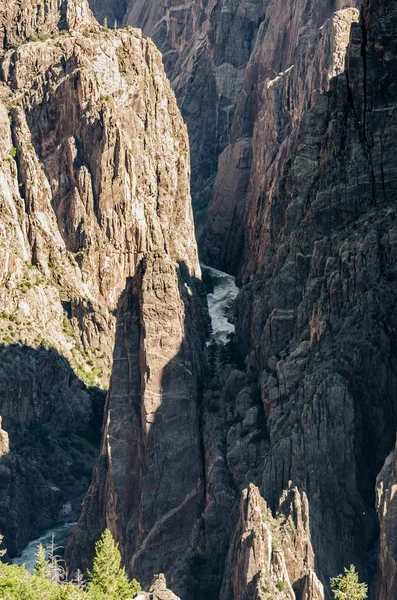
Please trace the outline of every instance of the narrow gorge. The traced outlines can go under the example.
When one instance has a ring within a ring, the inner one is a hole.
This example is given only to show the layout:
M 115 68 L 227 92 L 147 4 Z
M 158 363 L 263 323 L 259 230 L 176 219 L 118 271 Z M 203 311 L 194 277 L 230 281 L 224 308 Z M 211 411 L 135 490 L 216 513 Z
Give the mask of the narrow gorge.
M 7 548 L 6 561 L 16 560 L 28 543 L 52 528 L 75 523 L 67 538 L 64 557 L 70 575 L 91 569 L 97 539 L 108 528 L 118 545 L 127 574 L 142 584 L 135 600 L 330 600 L 336 596 L 330 582 L 352 564 L 368 587 L 369 600 L 397 600 L 396 428 L 397 424 L 397 11 L 395 0 L 160 0 L 0 0 L 0 417 L 0 530 Z

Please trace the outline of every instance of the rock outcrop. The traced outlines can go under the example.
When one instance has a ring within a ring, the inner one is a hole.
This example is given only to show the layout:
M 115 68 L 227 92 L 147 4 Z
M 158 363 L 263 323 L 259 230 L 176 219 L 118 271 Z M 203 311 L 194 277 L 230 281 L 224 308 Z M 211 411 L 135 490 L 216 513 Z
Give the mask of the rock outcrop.
M 168 591 L 166 580 L 164 574 L 160 574 L 156 576 L 152 584 L 148 593 L 142 592 L 137 595 L 134 600 L 180 600 L 178 597 L 169 590 Z
M 9 438 L 7 432 L 4 431 L 1 426 L 1 418 L 0 421 L 0 458 L 9 453 Z
M 243 491 L 240 507 L 240 514 L 239 521 L 232 539 L 226 566 L 220 598 L 224 600 L 231 598 L 249 598 L 255 600 L 265 600 L 270 598 L 294 600 L 295 596 L 291 586 L 281 545 L 283 534 L 279 524 L 272 516 L 258 490 L 252 484 L 249 489 Z
M 198 330 L 200 307 L 195 297 L 194 283 L 185 264 L 178 265 L 168 256 L 160 253 L 146 258 L 126 288 L 118 310 L 118 320 L 113 369 L 105 412 L 105 423 L 100 457 L 79 523 L 74 530 L 67 551 L 68 564 L 77 565 L 81 557 L 89 558 L 96 540 L 105 527 L 109 527 L 119 542 L 122 554 L 130 569 L 144 586 L 149 586 L 154 573 L 165 571 L 173 589 L 184 589 L 188 556 L 199 547 L 202 511 L 204 504 L 204 488 L 198 406 L 198 392 L 200 373 L 201 338 Z
M 380 541 L 378 569 L 376 591 L 376 597 L 380 600 L 387 600 L 396 597 L 397 591 L 397 511 L 396 502 L 397 480 L 397 466 L 396 449 L 387 458 L 383 467 L 377 479 L 377 508 L 380 525 Z
M 0 484 L 4 492 L 0 507 L 2 528 L 10 554 L 18 553 L 30 538 L 62 517 L 62 505 L 72 499 L 76 509 L 88 484 L 96 450 L 92 443 L 93 420 L 102 421 L 98 388 L 108 387 L 115 338 L 117 305 L 129 277 L 135 276 L 145 260 L 154 277 L 152 282 L 147 271 L 144 284 L 152 288 L 155 299 L 167 282 L 167 291 L 178 303 L 179 293 L 196 295 L 193 282 L 190 291 L 183 287 L 200 275 L 193 229 L 189 187 L 190 165 L 187 133 L 155 47 L 136 30 L 110 31 L 98 25 L 84 0 L 46 1 L 31 0 L 22 6 L 20 2 L 0 3 L 1 64 L 0 69 L 0 296 L 1 388 L 0 411 L 5 429 L 10 435 L 10 454 L 2 459 Z M 82 438 L 75 458 L 67 439 Z M 56 447 L 52 455 L 44 452 L 45 444 Z M 38 444 L 37 456 L 28 450 L 31 444 Z M 184 276 L 176 276 L 177 264 Z

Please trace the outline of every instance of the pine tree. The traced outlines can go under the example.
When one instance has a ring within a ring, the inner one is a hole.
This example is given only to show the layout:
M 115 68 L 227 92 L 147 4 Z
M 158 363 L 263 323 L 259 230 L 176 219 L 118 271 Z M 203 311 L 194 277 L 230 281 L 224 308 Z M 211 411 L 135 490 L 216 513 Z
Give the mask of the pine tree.
M 89 580 L 88 589 L 92 594 L 94 598 L 110 600 L 124 600 L 131 597 L 141 589 L 139 584 L 134 578 L 130 583 L 127 577 L 124 567 L 121 567 L 121 556 L 117 545 L 114 541 L 110 530 L 106 529 L 102 535 L 101 539 L 96 543 L 92 571 L 87 572 Z
M 364 600 L 367 598 L 368 588 L 367 584 L 363 583 L 359 583 L 358 576 L 354 565 L 350 565 L 349 569 L 345 568 L 344 570 L 344 574 L 341 574 L 336 577 L 331 579 L 331 588 L 332 588 L 335 600 Z
M 36 554 L 36 559 L 34 569 L 34 573 L 38 576 L 42 578 L 49 579 L 51 576 L 51 567 L 46 555 L 46 552 L 43 545 L 41 543 L 38 547 Z

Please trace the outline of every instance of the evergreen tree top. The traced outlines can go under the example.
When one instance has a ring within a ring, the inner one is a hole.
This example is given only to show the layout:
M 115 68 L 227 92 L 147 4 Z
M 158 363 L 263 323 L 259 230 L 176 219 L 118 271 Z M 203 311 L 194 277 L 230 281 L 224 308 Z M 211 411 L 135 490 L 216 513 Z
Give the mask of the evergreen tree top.
M 344 574 L 341 574 L 336 577 L 331 579 L 331 586 L 335 600 L 364 600 L 367 598 L 368 588 L 367 583 L 359 583 L 358 573 L 357 573 L 354 565 L 350 565 L 350 567 L 344 569 Z
M 123 600 L 133 596 L 135 592 L 140 591 L 140 587 L 136 580 L 129 581 L 125 571 L 125 568 L 121 566 L 121 555 L 118 546 L 115 542 L 109 529 L 106 529 L 99 540 L 96 544 L 92 570 L 88 574 L 89 581 L 88 588 L 99 599 L 104 598 L 114 600 Z

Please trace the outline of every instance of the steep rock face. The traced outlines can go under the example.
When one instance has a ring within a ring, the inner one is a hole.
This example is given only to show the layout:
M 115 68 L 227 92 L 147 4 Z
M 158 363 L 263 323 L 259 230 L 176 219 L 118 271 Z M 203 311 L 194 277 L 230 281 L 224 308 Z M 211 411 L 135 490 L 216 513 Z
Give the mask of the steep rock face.
M 11 452 L 2 460 L 3 516 L 1 523 L 10 553 L 18 552 L 31 536 L 61 517 L 62 505 L 71 493 L 76 506 L 87 484 L 96 451 L 91 442 L 92 420 L 100 418 L 96 389 L 86 389 L 73 372 L 89 386 L 108 386 L 115 335 L 115 311 L 127 281 L 145 256 L 164 253 L 194 277 L 200 273 L 193 231 L 189 189 L 190 168 L 187 133 L 164 73 L 160 57 L 151 42 L 142 39 L 140 32 L 123 30 L 115 33 L 99 28 L 85 2 L 62 2 L 0 3 L 0 27 L 2 43 L 0 101 L 0 269 L 2 310 L 0 316 L 2 396 L 0 406 L 4 429 L 10 433 Z M 30 463 L 29 443 L 56 445 L 53 457 L 39 447 L 41 476 Z M 74 458 L 66 439 L 60 444 L 63 434 L 86 438 L 79 444 L 82 449 Z M 73 486 L 76 459 L 83 465 L 82 482 Z M 42 511 L 44 494 L 51 498 L 48 511 Z M 58 464 L 65 464 L 64 475 L 72 478 L 66 486 Z
M 206 208 L 212 196 L 212 190 L 217 171 L 218 155 L 226 147 L 238 96 L 242 90 L 244 71 L 250 57 L 259 25 L 263 19 L 269 0 L 243 0 L 237 3 L 229 0 L 214 0 L 210 2 L 195 0 L 156 2 L 147 2 L 140 0 L 129 0 L 124 22 L 142 28 L 144 35 L 150 36 L 162 53 L 166 71 L 170 79 L 189 130 L 192 158 L 192 193 L 197 225 L 204 220 Z
M 247 375 L 257 373 L 260 403 L 253 393 L 247 404 L 263 411 L 266 434 L 261 446 L 256 442 L 255 471 L 260 489 L 273 510 L 277 507 L 280 495 L 289 482 L 307 496 L 310 513 L 310 536 L 315 558 L 315 570 L 327 589 L 329 578 L 351 562 L 357 565 L 361 577 L 373 584 L 375 564 L 372 558 L 379 537 L 375 508 L 375 480 L 394 442 L 397 415 L 395 401 L 397 387 L 395 255 L 396 221 L 396 175 L 395 66 L 396 16 L 387 1 L 365 3 L 360 25 L 353 25 L 346 74 L 333 79 L 330 93 L 320 96 L 312 110 L 304 116 L 297 142 L 297 149 L 270 196 L 258 185 L 255 200 L 249 205 L 248 246 L 243 276 L 247 282 L 239 296 L 236 316 L 238 343 L 246 355 Z M 235 437 L 244 443 L 242 418 L 234 427 Z
M 379 558 L 377 582 L 377 593 L 376 597 L 380 600 L 387 600 L 395 597 L 397 593 L 397 539 L 396 535 L 397 515 L 396 502 L 397 480 L 397 473 L 396 450 L 394 450 L 387 458 L 383 467 L 377 479 L 377 507 L 380 526 L 380 541 Z
M 324 590 L 315 572 L 316 564 L 311 537 L 311 518 L 308 498 L 305 492 L 293 486 L 293 482 L 288 480 L 271 509 L 252 482 L 262 483 L 264 458 L 271 448 L 264 412 L 254 382 L 241 372 L 233 371 L 228 377 L 221 394 L 213 390 L 206 392 L 204 404 L 204 440 L 207 500 L 205 512 L 205 553 L 207 569 L 217 593 L 213 598 L 268 598 L 285 591 L 290 597 L 308 600 L 324 600 Z
M 346 12 L 339 19 L 329 21 L 335 11 L 355 6 L 356 0 L 300 3 L 290 0 L 286 3 L 279 0 L 244 0 L 237 3 L 229 0 L 168 2 L 145 2 L 141 0 L 129 0 L 123 22 L 142 28 L 144 34 L 151 37 L 162 52 L 164 63 L 189 130 L 192 156 L 192 192 L 202 258 L 209 264 L 235 273 L 240 262 L 243 245 L 245 199 L 250 186 L 251 164 L 265 162 L 266 169 L 273 169 L 275 179 L 281 174 L 283 166 L 293 151 L 296 134 L 302 114 L 311 104 L 316 95 L 327 88 L 328 80 L 343 64 L 351 16 Z M 118 5 L 110 0 L 99 3 L 93 0 L 90 6 L 103 18 L 105 4 L 110 18 Z M 255 144 L 257 129 L 261 131 L 262 147 Z M 269 92 L 270 85 L 280 79 L 284 79 Z M 205 218 L 208 203 L 211 208 Z M 266 120 L 266 133 L 262 128 Z M 259 176 L 255 167 L 254 177 Z
M 94 543 L 105 527 L 110 527 L 119 541 L 121 550 L 130 570 L 146 587 L 155 573 L 165 571 L 173 589 L 184 589 L 184 573 L 180 563 L 185 563 L 189 552 L 196 550 L 199 544 L 201 522 L 200 517 L 204 501 L 203 479 L 197 401 L 201 346 L 200 334 L 196 331 L 201 309 L 195 300 L 194 285 L 186 265 L 177 266 L 166 254 L 145 257 L 140 269 L 128 284 L 120 304 L 112 376 L 107 400 L 101 454 L 89 493 L 84 503 L 82 516 L 69 543 L 67 555 L 71 564 L 77 564 L 77 557 L 90 557 Z
M 344 71 L 346 49 L 349 41 L 351 24 L 359 19 L 359 11 L 354 8 L 345 8 L 333 14 L 334 4 L 327 2 L 302 4 L 292 2 L 270 2 L 265 17 L 258 31 L 255 46 L 245 72 L 243 90 L 238 100 L 228 145 L 220 156 L 212 201 L 209 206 L 205 224 L 199 232 L 200 247 L 205 261 L 235 273 L 241 264 L 244 245 L 246 249 L 244 267 L 251 258 L 252 246 L 264 238 L 264 231 L 259 231 L 265 198 L 271 195 L 281 176 L 284 168 L 296 147 L 297 132 L 303 115 L 313 104 L 320 93 L 328 90 L 331 78 Z M 248 224 L 244 229 L 246 203 L 249 207 Z M 248 107 L 250 107 L 250 129 L 246 129 Z M 245 245 L 245 231 L 248 239 Z

